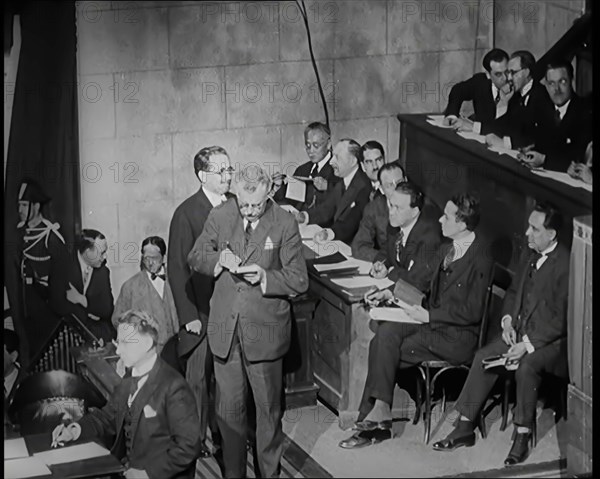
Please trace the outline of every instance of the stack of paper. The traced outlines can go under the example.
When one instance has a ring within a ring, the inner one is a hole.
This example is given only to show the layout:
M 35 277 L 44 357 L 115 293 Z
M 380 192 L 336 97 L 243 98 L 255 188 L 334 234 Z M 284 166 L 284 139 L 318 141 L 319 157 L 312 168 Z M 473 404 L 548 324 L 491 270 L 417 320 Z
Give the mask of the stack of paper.
M 89 442 L 87 443 L 58 448 L 34 454 L 33 457 L 36 458 L 48 466 L 78 461 L 92 458 L 105 456 L 110 454 L 109 450 L 94 442 Z
M 332 279 L 332 282 L 338 285 L 343 288 L 347 289 L 360 288 L 371 287 L 375 287 L 379 289 L 384 289 L 394 284 L 392 281 L 386 278 L 378 279 L 368 276 L 355 276 L 350 278 L 340 278 Z
M 490 146 L 488 149 L 499 154 L 505 154 L 515 159 L 518 159 L 519 151 L 515 150 L 513 150 L 498 146 Z
M 12 479 L 17 479 L 44 476 L 51 476 L 52 474 L 48 467 L 38 458 L 34 456 L 22 458 L 4 460 L 4 477 Z
M 347 272 L 358 273 L 358 265 L 354 264 L 349 260 L 348 260 L 333 264 L 315 264 L 314 267 L 317 272 L 322 273 L 349 273 Z
M 371 319 L 379 321 L 388 321 L 404 323 L 423 324 L 412 319 L 402 308 L 396 307 L 376 307 L 369 310 L 369 315 Z
M 29 455 L 25 442 L 23 438 L 18 438 L 14 439 L 4 440 L 4 456 L 5 460 L 17 458 L 28 457 Z
M 564 172 L 553 171 L 549 170 L 537 169 L 531 169 L 532 173 L 547 178 L 567 184 L 573 187 L 577 187 L 586 189 L 587 191 L 592 192 L 592 185 L 584 182 L 578 179 L 573 178 Z
M 306 197 L 306 183 L 300 179 L 296 179 L 296 177 L 288 177 L 287 181 L 286 198 L 295 201 L 304 202 Z
M 486 144 L 485 136 L 471 132 L 458 131 L 457 134 L 462 137 L 468 140 L 474 140 L 482 144 Z
M 300 224 L 299 229 L 302 240 L 303 239 L 313 240 L 316 233 L 320 232 L 323 228 L 316 224 Z
M 443 123 L 444 117 L 443 115 L 430 115 L 426 121 L 428 123 L 434 126 L 441 128 L 454 128 L 450 125 L 446 125 Z

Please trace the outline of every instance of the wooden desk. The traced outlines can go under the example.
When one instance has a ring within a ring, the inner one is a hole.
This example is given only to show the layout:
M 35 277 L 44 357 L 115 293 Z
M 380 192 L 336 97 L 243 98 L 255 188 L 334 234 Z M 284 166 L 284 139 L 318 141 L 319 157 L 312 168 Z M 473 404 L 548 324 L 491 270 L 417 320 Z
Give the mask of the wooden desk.
M 38 478 L 69 479 L 88 478 L 97 478 L 101 476 L 107 476 L 124 472 L 125 468 L 116 457 L 111 454 L 105 456 L 77 461 L 69 463 L 48 466 L 52 474 L 48 476 L 35 476 Z M 51 438 L 51 432 L 43 434 L 29 435 L 23 437 L 30 455 L 40 452 L 50 450 Z M 73 441 L 72 445 L 78 444 L 78 441 Z
M 479 229 L 494 242 L 493 256 L 505 266 L 514 266 L 522 248 L 527 246 L 524 240 L 528 217 L 535 200 L 549 200 L 559 207 L 564 217 L 564 226 L 560 234 L 565 247 L 570 247 L 572 236 L 572 221 L 574 217 L 591 214 L 592 204 L 592 194 L 582 188 L 577 188 L 536 175 L 510 157 L 489 151 L 485 145 L 464 139 L 451 130 L 435 127 L 426 122 L 426 115 L 401 115 L 397 117 L 401 123 L 400 134 L 400 157 L 405 166 L 408 177 L 422 188 L 426 194 L 442 209 L 453 194 L 469 191 L 480 194 L 482 215 Z

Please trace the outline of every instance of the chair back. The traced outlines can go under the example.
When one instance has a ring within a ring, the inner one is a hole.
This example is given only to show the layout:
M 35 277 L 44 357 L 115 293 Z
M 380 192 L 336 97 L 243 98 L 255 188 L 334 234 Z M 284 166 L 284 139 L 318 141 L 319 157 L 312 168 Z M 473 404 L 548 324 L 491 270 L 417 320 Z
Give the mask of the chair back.
M 89 383 L 78 376 L 63 370 L 56 370 L 32 374 L 26 378 L 19 385 L 9 411 L 12 422 L 19 424 L 21 433 L 25 435 L 41 433 L 52 431 L 59 423 L 76 421 L 82 417 L 89 407 L 103 407 L 106 402 L 99 392 Z
M 478 342 L 478 348 L 482 347 L 489 342 L 490 339 L 496 337 L 500 326 L 502 306 L 506 292 L 510 286 L 513 278 L 513 272 L 504 267 L 496 261 L 493 266 L 485 297 L 484 307 Z

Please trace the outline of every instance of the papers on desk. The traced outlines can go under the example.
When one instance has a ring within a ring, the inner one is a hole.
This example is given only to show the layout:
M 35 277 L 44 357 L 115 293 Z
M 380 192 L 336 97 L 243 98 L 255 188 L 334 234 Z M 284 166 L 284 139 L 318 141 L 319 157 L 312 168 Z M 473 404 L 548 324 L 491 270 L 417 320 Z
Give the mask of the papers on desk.
M 592 185 L 584 182 L 578 179 L 573 178 L 564 172 L 553 171 L 549 170 L 537 169 L 532 169 L 531 172 L 537 175 L 567 184 L 570 186 L 583 188 L 592 193 Z
M 51 476 L 52 474 L 44 462 L 35 456 L 5 460 L 4 463 L 4 477 L 11 479 L 17 479 L 44 476 Z
M 435 122 L 441 122 L 444 120 L 445 116 L 446 115 L 440 114 L 429 114 L 431 115 L 427 115 L 427 118 Z
M 28 457 L 29 455 L 25 442 L 23 438 L 17 438 L 13 439 L 4 440 L 4 460 L 17 458 Z
M 482 144 L 486 144 L 485 136 L 471 132 L 462 131 L 458 131 L 457 134 L 463 138 L 467 139 L 468 140 L 474 140 Z
M 306 184 L 304 181 L 300 180 L 295 177 L 288 177 L 286 193 L 286 198 L 295 201 L 304 202 L 306 197 Z
M 504 154 L 509 156 L 516 160 L 518 159 L 519 151 L 506 148 L 498 146 L 490 146 L 488 149 L 499 154 Z
M 89 442 L 87 443 L 57 448 L 38 453 L 34 453 L 33 457 L 38 459 L 48 466 L 59 464 L 68 463 L 88 459 L 105 456 L 110 454 L 110 451 L 102 446 L 94 442 Z
M 412 319 L 402 308 L 396 307 L 377 307 L 369 309 L 369 315 L 371 319 L 378 321 L 387 321 L 403 323 L 422 324 Z
M 310 239 L 303 239 L 303 244 L 305 245 L 314 252 L 318 258 L 326 257 L 337 253 L 341 253 L 346 257 L 351 257 L 351 247 L 342 242 L 337 240 L 330 241 L 323 243 L 318 243 Z
M 437 120 L 427 119 L 426 122 L 434 126 L 441 128 L 454 128 L 450 125 L 447 125 L 443 124 L 443 115 L 441 120 Z
M 387 278 L 378 279 L 368 276 L 355 276 L 348 278 L 335 278 L 331 280 L 334 283 L 345 289 L 350 289 L 370 287 L 376 287 L 379 289 L 384 289 L 394 284 L 395 283 Z
M 315 264 L 314 267 L 317 272 L 322 273 L 334 273 L 351 272 L 358 273 L 358 266 L 354 264 L 349 260 L 348 260 L 333 264 Z

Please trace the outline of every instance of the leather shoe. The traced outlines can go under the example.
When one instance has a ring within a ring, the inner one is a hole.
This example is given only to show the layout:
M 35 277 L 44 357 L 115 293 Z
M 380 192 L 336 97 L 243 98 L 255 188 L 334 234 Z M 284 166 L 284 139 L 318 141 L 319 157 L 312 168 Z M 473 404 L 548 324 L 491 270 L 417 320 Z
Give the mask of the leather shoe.
M 462 446 L 467 447 L 471 447 L 475 445 L 476 439 L 475 432 L 471 432 L 464 435 L 454 435 L 454 437 L 452 433 L 444 439 L 433 444 L 433 449 L 439 451 L 452 451 Z
M 340 442 L 339 447 L 346 449 L 354 449 L 368 446 L 379 443 L 392 437 L 392 433 L 391 430 L 386 431 L 377 429 L 373 431 L 365 431 L 356 433 L 352 436 Z
M 520 463 L 524 461 L 528 456 L 530 452 L 530 443 L 532 436 L 530 431 L 526 433 L 517 433 L 514 440 L 510 451 L 507 457 L 504 462 L 504 466 L 512 466 Z
M 386 420 L 378 422 L 376 421 L 365 420 L 354 423 L 353 430 L 362 431 L 389 430 L 393 429 L 392 428 L 392 420 Z

